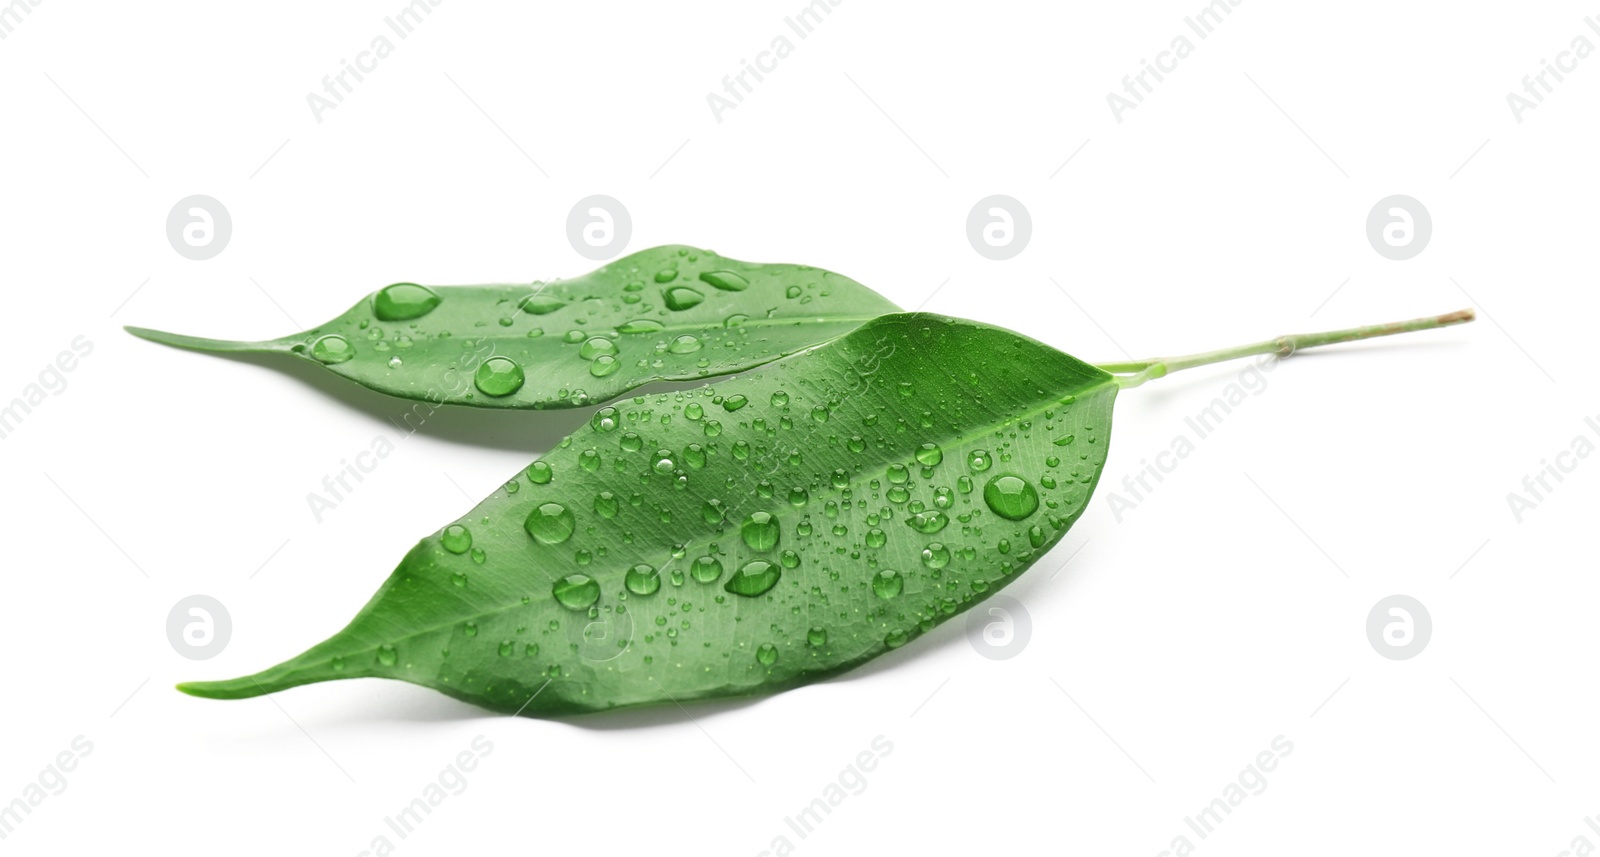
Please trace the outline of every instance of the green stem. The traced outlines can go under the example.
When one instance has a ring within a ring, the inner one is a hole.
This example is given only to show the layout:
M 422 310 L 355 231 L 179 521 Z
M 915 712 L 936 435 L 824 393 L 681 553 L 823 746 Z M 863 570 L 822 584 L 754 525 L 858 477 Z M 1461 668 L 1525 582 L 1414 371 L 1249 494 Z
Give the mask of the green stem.
M 1181 370 L 1254 355 L 1274 353 L 1281 359 L 1307 348 L 1448 326 L 1472 321 L 1475 317 L 1474 310 L 1469 308 L 1450 313 L 1398 322 L 1310 334 L 1290 334 L 1255 343 L 1183 356 L 1100 364 L 1098 368 L 1114 374 L 1119 386 L 1124 389 L 1136 387 L 1147 381 Z

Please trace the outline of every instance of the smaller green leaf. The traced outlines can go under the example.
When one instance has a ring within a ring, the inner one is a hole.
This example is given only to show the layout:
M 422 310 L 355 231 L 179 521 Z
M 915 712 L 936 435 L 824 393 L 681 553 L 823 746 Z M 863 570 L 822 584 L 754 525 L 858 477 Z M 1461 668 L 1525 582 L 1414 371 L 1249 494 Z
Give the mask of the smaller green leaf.
M 440 287 L 398 282 L 370 295 L 337 319 L 302 333 L 264 342 L 234 342 L 128 327 L 130 333 L 166 345 L 220 353 L 279 353 L 316 363 L 363 386 L 397 397 L 433 403 L 516 409 L 568 408 L 610 400 L 649 382 L 697 380 L 744 371 L 841 336 L 877 316 L 898 311 L 894 304 L 850 278 L 802 265 L 745 263 L 685 246 L 663 246 L 635 253 L 578 278 L 543 283 Z

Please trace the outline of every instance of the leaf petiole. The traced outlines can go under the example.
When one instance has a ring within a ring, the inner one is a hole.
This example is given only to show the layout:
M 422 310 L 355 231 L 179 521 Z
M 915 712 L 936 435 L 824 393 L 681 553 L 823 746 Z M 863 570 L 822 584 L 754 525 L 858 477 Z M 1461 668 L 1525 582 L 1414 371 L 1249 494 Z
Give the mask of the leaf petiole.
M 1475 317 L 1474 309 L 1469 308 L 1445 314 L 1397 322 L 1309 334 L 1288 334 L 1261 342 L 1183 356 L 1100 364 L 1098 368 L 1113 374 L 1120 388 L 1129 389 L 1176 371 L 1254 355 L 1276 353 L 1281 360 L 1303 349 L 1338 343 L 1443 327 L 1472 321 Z

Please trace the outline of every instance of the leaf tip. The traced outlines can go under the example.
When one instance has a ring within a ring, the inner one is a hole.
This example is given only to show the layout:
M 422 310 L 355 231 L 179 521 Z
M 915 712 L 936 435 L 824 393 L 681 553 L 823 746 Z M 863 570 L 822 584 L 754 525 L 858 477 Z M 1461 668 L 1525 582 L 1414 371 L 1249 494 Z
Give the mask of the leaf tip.
M 178 691 L 191 696 L 210 699 L 234 699 L 247 698 L 261 695 L 265 692 L 256 683 L 237 680 L 215 681 L 181 682 L 174 686 Z
M 217 352 L 261 352 L 275 350 L 270 343 L 210 339 L 173 333 L 129 325 L 122 328 L 127 332 L 137 337 L 163 345 L 200 351 Z

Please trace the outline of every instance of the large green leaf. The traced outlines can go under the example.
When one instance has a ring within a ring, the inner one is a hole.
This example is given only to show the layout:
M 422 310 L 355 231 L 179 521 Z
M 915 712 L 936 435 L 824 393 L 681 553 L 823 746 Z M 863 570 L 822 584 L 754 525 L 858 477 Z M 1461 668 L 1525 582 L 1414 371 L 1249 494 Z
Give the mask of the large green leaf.
M 163 344 L 215 352 L 280 353 L 321 364 L 335 373 L 380 392 L 433 403 L 528 409 L 573 407 L 609 400 L 651 381 L 701 379 L 743 371 L 842 335 L 871 319 L 899 308 L 850 278 L 801 265 L 744 263 L 690 247 L 663 246 L 626 256 L 582 277 L 545 283 L 447 287 L 394 284 L 374 293 L 338 318 L 306 332 L 264 342 L 237 342 L 198 338 L 133 327 L 128 331 Z
M 1036 341 L 990 326 L 925 313 L 881 317 L 834 341 L 724 384 L 646 397 L 598 411 L 591 422 L 460 519 L 417 544 L 348 627 L 302 655 L 250 677 L 180 686 L 193 695 L 222 698 L 246 697 L 325 680 L 372 676 L 408 680 L 492 709 L 542 715 L 774 692 L 830 676 L 905 644 L 1009 583 L 1058 541 L 1084 510 L 1104 463 L 1117 384 L 1111 375 Z

